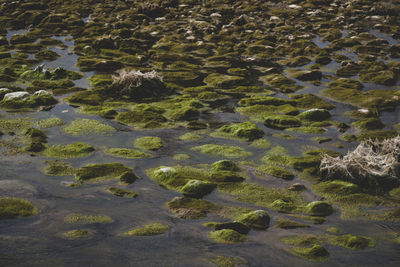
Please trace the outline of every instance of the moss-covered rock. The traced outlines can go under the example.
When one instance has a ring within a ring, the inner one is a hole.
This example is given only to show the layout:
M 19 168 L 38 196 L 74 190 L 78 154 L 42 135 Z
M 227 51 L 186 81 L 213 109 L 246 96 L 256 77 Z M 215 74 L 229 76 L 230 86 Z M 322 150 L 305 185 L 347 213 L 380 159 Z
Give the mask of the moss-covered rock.
M 34 216 L 38 214 L 38 209 L 29 201 L 24 199 L 9 197 L 1 197 L 0 200 L 0 220 L 17 218 L 18 217 L 25 217 Z
M 146 150 L 157 150 L 163 147 L 163 143 L 161 139 L 162 138 L 157 137 L 147 136 L 146 137 L 142 137 L 135 139 L 134 144 L 135 147 L 140 148 Z
M 216 131 L 216 132 L 212 134 L 215 136 L 226 137 L 230 137 L 247 140 L 248 141 L 253 141 L 253 140 L 261 138 L 264 134 L 264 132 L 258 127 L 253 123 L 249 122 L 242 122 L 244 123 L 240 123 L 228 125 L 223 126 Z
M 303 112 L 298 115 L 299 118 L 311 121 L 321 121 L 329 119 L 331 116 L 331 115 L 328 110 L 323 109 L 319 109 L 315 108 L 316 109 L 311 109 Z
M 76 230 L 71 230 L 62 234 L 64 238 L 69 239 L 78 239 L 87 238 L 89 235 L 94 233 L 93 231 L 84 229 L 74 229 Z
M 301 121 L 297 118 L 293 116 L 285 115 L 273 115 L 265 117 L 264 125 L 270 128 L 276 129 L 280 129 L 280 130 L 288 128 L 299 127 L 302 125 Z
M 236 230 L 228 229 L 221 229 L 223 230 L 219 230 L 211 232 L 210 232 L 209 236 L 213 241 L 218 243 L 233 244 L 244 242 L 247 240 L 246 236 L 235 231 Z
M 77 169 L 75 175 L 76 180 L 81 182 L 94 181 L 100 181 L 110 179 L 119 179 L 123 182 L 133 181 L 139 178 L 133 174 L 131 168 L 127 167 L 120 163 L 105 163 L 103 164 L 89 164 L 83 167 Z M 132 177 L 129 180 L 128 177 L 123 177 L 127 175 Z M 121 180 L 124 179 L 124 181 Z
M 305 210 L 308 214 L 316 216 L 327 216 L 331 215 L 334 211 L 333 208 L 328 202 L 324 201 L 314 201 L 310 203 L 305 207 Z
M 132 236 L 148 236 L 159 235 L 163 234 L 170 229 L 170 226 L 168 225 L 163 224 L 159 223 L 150 223 L 141 228 L 136 228 L 123 233 L 123 236 L 131 237 Z
M 127 148 L 109 148 L 103 151 L 109 155 L 117 157 L 133 159 L 147 158 L 151 158 L 154 156 L 151 154 L 136 150 Z
M 330 254 L 329 253 L 323 246 L 319 245 L 313 245 L 313 246 L 309 248 L 305 247 L 293 247 L 289 252 L 295 255 L 308 260 L 313 261 L 322 261 L 326 259 Z
M 250 230 L 250 228 L 244 224 L 240 222 L 236 221 L 232 222 L 226 222 L 220 223 L 214 222 L 210 222 L 203 224 L 203 225 L 211 228 L 215 230 L 229 229 L 234 230 L 242 234 L 247 234 Z
M 75 170 L 74 169 L 70 164 L 62 161 L 56 160 L 49 160 L 45 162 L 49 165 L 43 169 L 43 170 L 46 175 L 56 176 L 73 175 Z
M 210 183 L 197 180 L 190 180 L 182 187 L 181 191 L 185 196 L 194 197 L 200 197 L 200 198 L 210 193 L 214 190 L 215 186 L 215 184 Z
M 214 171 L 234 171 L 232 172 L 240 171 L 240 169 L 233 161 L 229 160 L 222 160 L 214 162 L 211 166 L 211 169 Z
M 204 80 L 205 83 L 214 87 L 223 89 L 232 88 L 236 87 L 240 85 L 244 85 L 248 82 L 247 81 L 244 77 L 236 76 L 225 75 L 216 73 L 212 73 L 207 76 Z
M 295 221 L 284 218 L 278 218 L 275 223 L 275 227 L 283 229 L 288 229 L 305 228 L 310 227 L 309 225 Z
M 87 156 L 91 154 L 95 151 L 95 148 L 87 144 L 83 143 L 72 143 L 74 144 L 64 145 L 57 145 L 51 146 L 45 149 L 43 153 L 46 157 L 55 158 L 65 159 L 70 158 L 76 158 L 83 157 Z
M 253 229 L 263 230 L 269 227 L 270 220 L 270 216 L 269 215 L 266 211 L 262 210 L 258 210 L 245 214 L 238 218 L 238 221 Z

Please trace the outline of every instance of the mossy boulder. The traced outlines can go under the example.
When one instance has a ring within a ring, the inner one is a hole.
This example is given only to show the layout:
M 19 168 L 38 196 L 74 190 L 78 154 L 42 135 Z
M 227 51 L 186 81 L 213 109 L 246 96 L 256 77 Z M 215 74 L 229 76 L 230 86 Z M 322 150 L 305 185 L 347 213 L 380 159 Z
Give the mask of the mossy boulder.
M 271 204 L 271 208 L 272 208 L 278 211 L 283 213 L 287 213 L 291 212 L 297 208 L 295 204 L 292 202 L 288 201 L 285 199 L 275 199 Z
M 269 215 L 266 211 L 262 210 L 257 210 L 243 215 L 238 218 L 238 221 L 253 229 L 263 230 L 269 227 L 270 220 L 270 216 Z
M 210 193 L 214 190 L 215 186 L 215 184 L 210 183 L 201 181 L 199 180 L 189 180 L 180 190 L 185 196 L 194 197 L 200 198 Z
M 264 125 L 270 128 L 283 130 L 283 129 L 296 127 L 300 127 L 303 123 L 299 119 L 293 116 L 285 115 L 273 115 L 265 117 Z
M 38 210 L 30 201 L 23 199 L 11 197 L 1 197 L 0 200 L 0 220 L 17 218 L 18 217 L 26 217 L 33 216 L 38 214 Z
M 228 125 L 223 126 L 220 128 L 215 132 L 215 136 L 222 136 L 220 137 L 226 136 L 230 136 L 235 137 L 240 139 L 244 139 L 248 141 L 253 141 L 253 140 L 261 138 L 264 134 L 264 132 L 255 124 L 251 122 L 242 122 L 244 123 L 239 123 Z
M 175 121 L 190 121 L 197 120 L 200 116 L 200 112 L 197 108 L 188 106 L 186 107 L 182 107 L 172 111 L 171 112 L 169 116 L 169 118 L 170 118 Z
M 328 202 L 324 201 L 314 201 L 310 203 L 305 207 L 305 211 L 309 214 L 315 216 L 327 216 L 331 215 L 334 211 L 333 208 Z
M 235 172 L 236 171 L 240 171 L 240 169 L 233 161 L 229 160 L 221 160 L 214 162 L 211 166 L 211 170 L 216 171 L 231 171 Z
M 240 222 L 236 221 L 232 222 L 225 222 L 221 223 L 211 222 L 203 224 L 204 225 L 213 229 L 216 230 L 230 229 L 240 233 L 243 234 L 247 234 L 250 230 L 250 228 L 244 224 Z
M 197 219 L 201 218 L 206 217 L 209 212 L 213 212 L 217 211 L 221 209 L 221 207 L 215 204 L 205 200 L 201 199 L 186 197 L 176 197 L 167 203 L 167 207 L 178 217 L 185 219 Z
M 379 130 L 383 128 L 385 126 L 379 118 L 365 118 L 352 123 L 352 126 L 354 126 L 362 130 L 370 131 L 373 130 Z
M 247 240 L 246 236 L 234 230 L 230 229 L 221 229 L 223 230 L 219 230 L 211 232 L 210 232 L 209 236 L 213 241 L 218 243 L 233 244 L 244 242 Z
M 328 110 L 322 109 L 318 109 L 317 108 L 313 109 L 307 110 L 299 114 L 298 117 L 301 119 L 303 119 L 311 121 L 321 121 L 329 119 L 331 116 L 331 115 Z
M 3 98 L 0 102 L 0 107 L 8 109 L 13 109 L 28 108 L 26 109 L 36 108 L 42 106 L 50 106 L 55 104 L 59 102 L 51 95 L 51 94 L 44 90 L 40 90 L 31 95 L 29 93 L 22 91 L 9 93 L 5 94 Z
M 294 174 L 291 172 L 281 167 L 277 166 L 262 166 L 257 169 L 260 171 L 276 177 L 279 178 L 286 180 L 290 180 L 294 178 Z

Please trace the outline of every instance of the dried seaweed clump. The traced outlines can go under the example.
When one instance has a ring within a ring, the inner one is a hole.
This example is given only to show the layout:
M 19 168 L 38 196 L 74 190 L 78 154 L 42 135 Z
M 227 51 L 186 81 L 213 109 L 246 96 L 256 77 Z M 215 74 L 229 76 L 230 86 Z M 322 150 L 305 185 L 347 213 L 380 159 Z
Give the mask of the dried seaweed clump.
M 142 73 L 141 71 L 133 70 L 129 70 L 123 69 L 118 71 L 118 75 L 113 75 L 112 78 L 113 81 L 109 89 L 114 92 L 118 92 L 122 93 L 122 95 L 130 97 L 131 99 L 138 100 L 146 98 L 158 98 L 161 96 L 167 95 L 171 92 L 164 84 L 161 76 L 154 70 L 150 72 Z
M 365 189 L 377 192 L 386 191 L 400 185 L 400 136 L 387 139 L 382 141 L 374 140 L 368 140 L 359 144 L 356 149 L 348 153 L 342 157 L 332 157 L 328 155 L 323 155 L 321 161 L 320 169 L 323 179 L 328 180 L 332 180 L 337 179 L 349 181 L 356 184 Z

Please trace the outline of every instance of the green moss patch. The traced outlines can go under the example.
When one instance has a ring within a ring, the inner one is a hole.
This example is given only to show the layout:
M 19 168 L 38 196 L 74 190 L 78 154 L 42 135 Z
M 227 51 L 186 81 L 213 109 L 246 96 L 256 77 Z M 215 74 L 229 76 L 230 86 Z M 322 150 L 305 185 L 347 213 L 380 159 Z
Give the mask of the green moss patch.
M 133 174 L 131 168 L 127 167 L 120 163 L 106 163 L 102 164 L 89 164 L 76 170 L 75 175 L 76 180 L 81 182 L 94 181 L 99 181 L 113 179 L 118 179 L 122 182 L 131 183 L 138 179 L 136 175 Z
M 346 235 L 337 236 L 331 235 L 327 235 L 328 242 L 334 245 L 336 245 L 348 248 L 354 250 L 360 250 L 368 248 L 373 247 L 375 246 L 375 242 L 372 238 L 360 236 L 356 236 L 349 234 L 344 234 Z
M 79 239 L 86 238 L 92 234 L 94 234 L 94 231 L 90 230 L 82 229 L 77 229 L 73 230 L 63 233 L 63 237 L 67 239 Z
M 29 201 L 24 199 L 9 197 L 4 197 L 0 198 L 0 219 L 11 219 L 19 217 L 25 217 L 34 216 L 38 214 L 38 209 Z
M 110 149 L 105 149 L 104 152 L 109 155 L 117 157 L 133 159 L 148 158 L 154 157 L 151 154 L 136 150 L 127 148 L 108 148 Z
M 65 159 L 72 158 L 76 158 L 83 157 L 87 156 L 91 154 L 95 151 L 95 148 L 87 144 L 83 143 L 72 143 L 74 144 L 64 145 L 57 145 L 51 146 L 45 149 L 43 153 L 46 157 L 55 158 Z
M 178 217 L 185 219 L 197 219 L 202 218 L 207 216 L 207 213 L 220 211 L 223 208 L 220 206 L 205 200 L 187 197 L 176 197 L 168 202 L 167 206 L 171 212 L 175 214 Z
M 232 244 L 234 244 L 244 242 L 247 240 L 246 236 L 235 231 L 230 229 L 221 229 L 223 230 L 219 230 L 211 232 L 210 233 L 209 235 L 212 240 L 217 243 Z
M 135 147 L 146 150 L 157 150 L 163 147 L 163 143 L 161 139 L 162 138 L 157 137 L 147 136 L 146 137 L 142 137 L 135 139 L 134 143 Z
M 136 228 L 131 230 L 124 233 L 123 234 L 123 235 L 128 237 L 135 236 L 147 236 L 160 235 L 165 233 L 165 232 L 169 230 L 170 226 L 168 225 L 163 224 L 159 223 L 150 223 L 152 224 L 148 224 L 141 228 Z
M 115 187 L 109 187 L 111 188 L 107 188 L 107 191 L 112 194 L 119 197 L 135 198 L 139 195 L 138 194 L 132 191 L 119 188 Z
M 323 261 L 330 255 L 328 251 L 323 247 L 319 245 L 314 245 L 311 247 L 294 247 L 290 250 L 287 251 L 297 256 L 305 259 L 311 261 Z
M 113 219 L 108 216 L 104 215 L 87 215 L 75 213 L 74 214 L 70 214 L 66 216 L 65 221 L 69 223 L 73 223 L 90 224 L 103 224 L 112 223 L 113 221 Z
M 293 173 L 281 167 L 277 166 L 261 166 L 256 169 L 259 171 L 259 172 L 268 174 L 282 179 L 289 180 L 293 179 L 295 176 Z
M 55 176 L 74 175 L 75 170 L 74 169 L 70 164 L 62 161 L 56 160 L 49 160 L 45 162 L 49 165 L 43 169 L 44 173 L 47 175 Z
M 309 225 L 295 221 L 284 218 L 279 218 L 275 220 L 275 227 L 283 229 L 288 229 L 305 228 L 310 227 Z
M 77 119 L 68 125 L 64 126 L 63 129 L 65 133 L 76 136 L 95 135 L 100 135 L 109 134 L 115 132 L 115 129 L 111 126 L 104 124 L 99 121 L 90 119 Z
M 200 151 L 202 153 L 211 155 L 217 157 L 234 158 L 238 158 L 247 157 L 251 155 L 252 155 L 252 153 L 244 150 L 243 148 L 235 146 L 222 145 L 207 144 L 199 146 L 198 146 L 191 148 L 196 151 Z

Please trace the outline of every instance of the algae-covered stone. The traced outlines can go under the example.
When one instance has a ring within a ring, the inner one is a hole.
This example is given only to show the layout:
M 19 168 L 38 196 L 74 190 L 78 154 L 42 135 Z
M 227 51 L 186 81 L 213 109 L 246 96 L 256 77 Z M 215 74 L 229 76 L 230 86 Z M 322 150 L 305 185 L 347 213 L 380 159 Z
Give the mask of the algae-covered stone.
M 26 217 L 33 216 L 38 214 L 38 209 L 29 201 L 24 199 L 9 197 L 1 197 L 0 200 L 0 220 L 7 219 L 11 219 L 19 217 Z
M 291 212 L 297 208 L 292 202 L 282 199 L 277 199 L 271 203 L 271 207 L 276 210 L 280 212 L 286 213 Z
M 285 115 L 272 115 L 266 117 L 264 123 L 267 127 L 275 129 L 283 129 L 296 127 L 300 127 L 302 123 L 299 119 L 293 116 Z
M 162 123 L 167 121 L 167 119 L 162 115 L 158 113 L 151 111 L 147 111 L 134 110 L 120 113 L 116 116 L 116 120 L 122 123 L 134 125 L 139 123 L 143 124 L 158 123 Z
M 233 161 L 229 160 L 222 160 L 214 162 L 211 166 L 211 169 L 215 171 L 240 171 L 240 169 Z
M 173 120 L 176 121 L 191 121 L 196 120 L 199 118 L 200 114 L 199 110 L 193 107 L 183 107 L 172 111 L 169 117 Z
M 323 109 L 319 109 L 315 108 L 316 109 L 311 109 L 303 112 L 298 115 L 299 118 L 302 119 L 313 121 L 321 121 L 329 119 L 331 116 L 331 115 L 328 110 Z
M 138 194 L 132 191 L 127 190 L 115 187 L 109 187 L 111 188 L 107 188 L 107 191 L 116 196 L 121 197 L 135 198 L 139 195 Z
M 316 191 L 325 194 L 333 196 L 338 196 L 343 195 L 343 196 L 357 193 L 361 193 L 361 189 L 356 185 L 352 183 L 338 180 L 332 180 L 334 181 L 330 181 L 322 182 L 316 185 L 315 186 Z
M 206 145 L 197 146 L 192 148 L 193 150 L 198 151 L 205 154 L 209 154 L 213 156 L 216 156 L 230 158 L 238 158 L 247 157 L 251 155 L 252 155 L 252 153 L 247 151 L 240 147 L 234 146 L 222 145 L 204 144 Z
M 150 223 L 141 228 L 136 228 L 131 230 L 124 233 L 123 234 L 123 235 L 128 237 L 133 236 L 148 236 L 159 235 L 163 234 L 167 231 L 169 230 L 170 226 L 168 225 L 163 224 L 159 223 Z
M 111 126 L 100 122 L 100 121 L 89 119 L 77 119 L 70 123 L 70 124 L 63 127 L 64 132 L 68 134 L 76 136 L 91 135 L 96 135 L 109 134 L 115 132 L 115 129 Z
M 305 208 L 305 210 L 308 214 L 316 216 L 328 216 L 330 215 L 334 212 L 333 208 L 328 202 L 324 201 L 316 201 L 309 203 Z
M 269 227 L 270 220 L 270 216 L 269 215 L 266 211 L 262 210 L 258 210 L 245 214 L 238 218 L 238 221 L 253 229 L 257 229 L 261 230 L 265 229 Z
M 233 244 L 244 242 L 247 240 L 246 236 L 235 231 L 236 230 L 226 229 L 221 229 L 223 230 L 219 230 L 211 232 L 210 232 L 209 236 L 213 241 L 218 243 Z
M 232 88 L 236 87 L 240 85 L 245 85 L 247 82 L 245 78 L 244 77 L 236 76 L 232 76 L 215 73 L 208 75 L 204 80 L 204 82 L 217 88 Z
M 76 158 L 83 157 L 87 156 L 91 154 L 95 151 L 95 148 L 87 144 L 83 143 L 72 143 L 74 144 L 64 145 L 56 145 L 48 147 L 44 152 L 43 152 L 46 157 L 55 158 L 65 159 L 70 158 Z
M 135 147 L 136 147 L 147 150 L 157 150 L 163 147 L 163 143 L 161 139 L 162 138 L 157 137 L 147 136 L 145 137 L 141 137 L 136 139 L 134 142 Z
M 181 192 L 185 195 L 191 197 L 200 197 L 200 198 L 210 193 L 214 190 L 215 186 L 216 185 L 210 183 L 197 180 L 190 180 L 182 187 Z
M 225 136 L 229 137 L 229 136 L 247 140 L 248 141 L 253 141 L 253 140 L 261 138 L 264 134 L 264 132 L 252 122 L 242 122 L 244 123 L 240 123 L 228 125 L 223 126 L 220 128 L 215 132 L 215 136 L 219 136 L 223 137 Z

